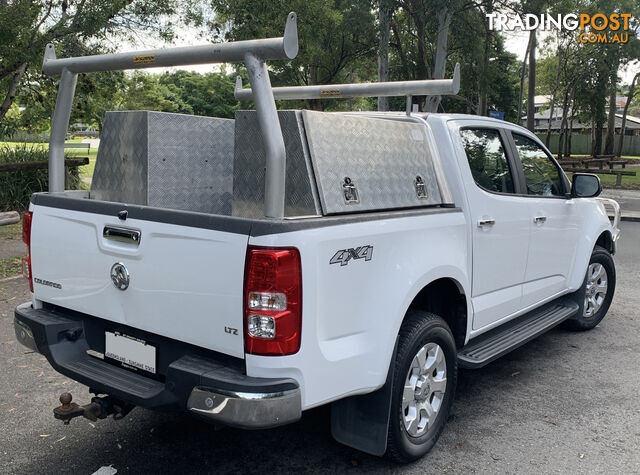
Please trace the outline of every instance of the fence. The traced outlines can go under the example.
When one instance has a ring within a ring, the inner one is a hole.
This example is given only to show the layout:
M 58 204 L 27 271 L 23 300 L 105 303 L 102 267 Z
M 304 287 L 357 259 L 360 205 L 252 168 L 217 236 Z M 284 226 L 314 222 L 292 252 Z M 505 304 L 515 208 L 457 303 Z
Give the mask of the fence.
M 586 135 L 580 134 L 572 134 L 571 139 L 571 155 L 591 155 L 592 138 L 590 134 Z M 640 135 L 635 136 L 625 136 L 623 142 L 622 155 L 636 156 L 640 156 Z M 550 140 L 549 149 L 553 154 L 557 154 L 558 150 L 558 146 L 559 134 L 552 134 Z M 544 142 L 546 139 L 546 133 L 537 133 L 536 135 Z M 615 136 L 615 142 L 614 151 L 617 150 L 617 145 L 621 136 Z M 607 137 L 603 135 L 603 141 L 602 139 L 603 149 Z

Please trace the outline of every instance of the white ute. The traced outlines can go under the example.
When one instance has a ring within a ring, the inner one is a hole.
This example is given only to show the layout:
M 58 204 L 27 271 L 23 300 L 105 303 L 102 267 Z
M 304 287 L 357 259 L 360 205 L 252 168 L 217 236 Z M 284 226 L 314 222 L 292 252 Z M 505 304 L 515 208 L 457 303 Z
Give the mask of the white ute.
M 187 412 L 216 424 L 248 428 L 264 428 L 294 422 L 309 408 L 332 403 L 331 429 L 336 440 L 366 452 L 408 462 L 426 454 L 441 434 L 454 397 L 458 367 L 479 368 L 561 323 L 574 330 L 592 329 L 604 318 L 614 295 L 616 274 L 613 259 L 618 234 L 619 206 L 614 202 L 594 198 L 602 191 L 596 175 L 575 174 L 571 184 L 553 157 L 531 132 L 510 123 L 476 116 L 412 113 L 327 113 L 311 111 L 276 111 L 274 100 L 359 96 L 453 94 L 459 88 L 459 67 L 451 80 L 272 88 L 264 60 L 288 59 L 297 55 L 296 17 L 291 13 L 282 38 L 57 60 L 52 46 L 48 45 L 43 70 L 62 77 L 51 133 L 49 193 L 34 194 L 24 221 L 24 239 L 30 249 L 23 265 L 33 298 L 15 309 L 15 331 L 21 343 L 44 355 L 57 371 L 88 386 L 95 395 L 89 404 L 77 406 L 65 392 L 53 414 L 59 419 L 122 417 L 135 406 Z M 63 145 L 77 74 L 86 72 L 244 60 L 253 89 L 237 84 L 236 98 L 255 101 L 256 111 L 239 111 L 233 120 L 142 112 L 107 112 L 91 191 L 64 191 Z M 615 219 L 611 224 L 604 205 L 613 207 Z

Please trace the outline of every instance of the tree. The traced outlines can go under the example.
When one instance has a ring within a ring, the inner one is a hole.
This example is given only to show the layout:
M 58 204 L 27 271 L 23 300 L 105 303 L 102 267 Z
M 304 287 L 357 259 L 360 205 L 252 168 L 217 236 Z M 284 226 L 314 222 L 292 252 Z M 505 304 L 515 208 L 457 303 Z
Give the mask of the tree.
M 274 74 L 272 84 L 309 85 L 348 82 L 347 76 L 351 70 L 360 71 L 362 76 L 369 78 L 375 74 L 376 31 L 375 18 L 370 0 L 292 0 L 288 2 L 265 2 L 261 0 L 210 0 L 217 22 L 211 25 L 218 39 L 222 39 L 218 31 L 222 28 L 221 23 L 227 26 L 225 40 L 242 40 L 278 36 L 282 34 L 286 15 L 292 10 L 298 13 L 298 32 L 300 49 L 297 57 L 290 61 L 272 62 L 270 67 Z M 319 100 L 314 100 L 309 102 L 313 109 L 323 109 L 323 103 Z
M 135 71 L 132 75 L 126 82 L 125 90 L 120 92 L 117 97 L 116 108 L 122 110 L 147 110 L 165 112 L 180 112 L 186 109 L 185 105 L 180 102 L 180 98 L 175 95 L 166 85 L 160 83 L 157 75 L 153 75 L 142 71 Z
M 527 72 L 528 56 L 531 46 L 531 37 L 529 37 L 528 43 L 522 63 L 520 74 L 519 93 L 518 107 L 517 114 L 518 120 L 517 124 L 521 126 L 522 110 L 523 101 L 524 93 L 524 85 L 525 77 Z
M 54 42 L 60 45 L 78 43 L 102 42 L 108 39 L 128 37 L 144 32 L 153 33 L 168 40 L 172 37 L 174 25 L 166 18 L 176 16 L 184 21 L 198 21 L 198 10 L 194 4 L 196 0 L 179 1 L 175 0 L 16 0 L 0 2 L 0 92 L 3 98 L 0 108 L 0 122 L 13 103 L 23 80 L 28 71 L 38 68 L 42 61 L 43 52 L 47 43 Z
M 615 155 L 620 158 L 622 153 L 623 142 L 626 130 L 627 115 L 628 113 L 629 107 L 634 97 L 636 84 L 640 76 L 640 71 L 633 78 L 630 84 L 626 102 L 624 107 L 621 126 L 620 136 Z
M 444 1 L 437 6 L 437 29 L 435 53 L 434 55 L 432 79 L 443 79 L 446 66 L 446 60 L 448 56 L 448 40 L 451 21 L 454 13 L 452 10 L 458 2 Z M 441 101 L 441 96 L 429 96 L 425 109 L 431 112 L 437 112 Z
M 395 8 L 395 2 L 392 0 L 379 0 L 378 30 L 379 37 L 378 56 L 378 82 L 385 82 L 389 80 L 389 48 L 391 21 Z M 387 96 L 378 97 L 378 111 L 389 111 L 389 101 Z
M 178 71 L 171 74 L 164 74 L 159 79 L 160 84 L 168 87 L 170 91 L 175 91 L 181 101 L 188 109 L 188 113 L 197 115 L 228 118 L 233 118 L 236 110 L 240 107 L 234 96 L 234 88 L 235 84 L 232 78 L 224 72 L 218 72 L 201 75 L 197 73 L 184 71 Z
M 640 50 L 639 41 L 632 33 L 628 42 L 609 43 L 607 53 L 603 59 L 608 63 L 611 72 L 609 86 L 609 107 L 606 139 L 605 143 L 604 154 L 611 155 L 614 153 L 615 122 L 617 109 L 616 103 L 618 79 L 618 71 L 621 65 L 638 56 L 638 51 Z M 599 5 L 603 8 L 607 8 L 625 12 L 631 12 L 635 16 L 640 13 L 640 7 L 636 0 L 600 0 Z M 620 31 L 612 31 L 608 28 L 607 34 L 610 38 Z M 639 25 L 630 25 L 632 31 Z
M 443 96 L 442 101 L 443 109 L 449 112 L 478 113 L 479 110 L 496 110 L 505 112 L 505 120 L 517 122 L 517 96 L 519 65 L 515 56 L 504 49 L 504 37 L 494 32 L 487 36 L 487 28 L 484 6 L 480 8 L 475 4 L 470 3 L 461 5 L 460 9 L 454 12 L 451 22 L 456 27 L 450 29 L 448 46 L 447 67 L 450 75 L 456 62 L 461 63 L 461 89 L 457 96 Z
M 527 115 L 526 125 L 529 130 L 535 132 L 535 112 L 536 56 L 536 49 L 537 45 L 536 30 L 532 29 L 529 34 L 528 53 L 529 66 L 528 71 Z M 530 13 L 538 15 L 544 11 L 546 6 L 546 0 L 524 0 L 522 3 L 522 12 L 526 13 Z

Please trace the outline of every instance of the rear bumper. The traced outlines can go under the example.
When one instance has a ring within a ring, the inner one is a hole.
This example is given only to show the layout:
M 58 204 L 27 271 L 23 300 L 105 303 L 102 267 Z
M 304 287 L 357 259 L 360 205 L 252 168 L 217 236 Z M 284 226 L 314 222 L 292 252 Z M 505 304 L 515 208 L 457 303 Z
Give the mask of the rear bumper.
M 99 354 L 100 348 L 96 342 L 106 326 L 105 321 L 74 312 L 53 308 L 34 310 L 29 302 L 16 307 L 14 324 L 17 339 L 25 346 L 44 355 L 55 370 L 89 387 L 92 392 L 110 395 L 126 402 L 151 409 L 187 411 L 212 422 L 249 429 L 274 427 L 296 421 L 301 417 L 301 398 L 299 385 L 292 379 L 253 378 L 245 375 L 242 361 L 168 339 L 156 336 L 160 351 L 171 356 L 170 360 L 159 364 L 160 379 L 153 379 L 109 363 L 88 354 L 88 349 Z M 122 328 L 123 332 L 135 335 L 139 330 Z

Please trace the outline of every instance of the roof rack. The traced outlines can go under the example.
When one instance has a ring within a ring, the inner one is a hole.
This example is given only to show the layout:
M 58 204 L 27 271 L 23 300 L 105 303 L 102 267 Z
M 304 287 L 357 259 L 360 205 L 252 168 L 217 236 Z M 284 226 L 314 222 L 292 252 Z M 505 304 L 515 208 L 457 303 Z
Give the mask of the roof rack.
M 57 59 L 53 43 L 46 46 L 42 70 L 46 75 L 61 76 L 51 126 L 49 157 L 49 192 L 64 192 L 64 143 L 68 127 L 78 74 L 92 72 L 230 62 L 244 62 L 248 70 L 250 83 L 255 93 L 255 105 L 266 151 L 265 197 L 265 217 L 280 218 L 284 217 L 285 175 L 285 147 L 265 60 L 294 59 L 298 51 L 298 40 L 296 14 L 292 11 L 287 18 L 283 37 L 186 47 Z
M 411 96 L 426 95 L 454 95 L 458 93 L 460 86 L 460 64 L 456 63 L 452 79 L 441 79 L 368 83 L 352 84 L 340 84 L 282 87 L 272 88 L 273 95 L 276 100 L 332 99 L 355 97 L 407 96 L 408 115 L 410 111 Z M 237 77 L 234 94 L 236 99 L 242 101 L 249 101 L 255 99 L 251 88 L 243 88 L 241 77 Z

